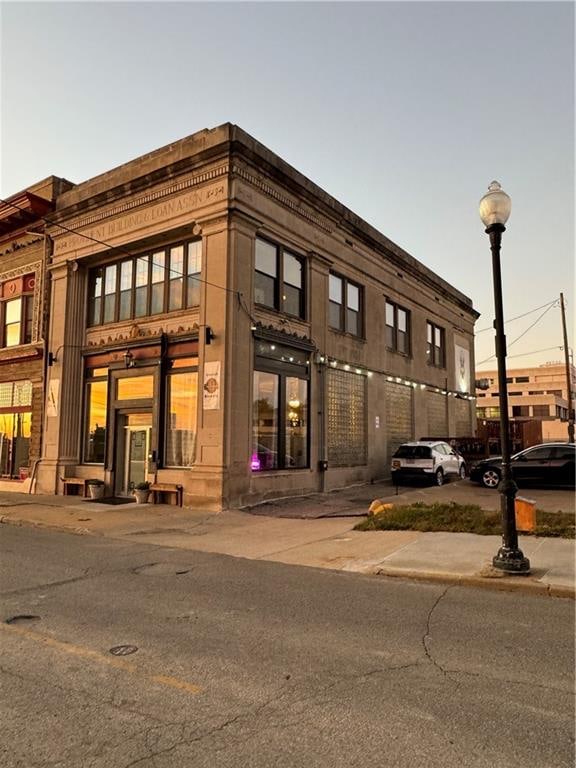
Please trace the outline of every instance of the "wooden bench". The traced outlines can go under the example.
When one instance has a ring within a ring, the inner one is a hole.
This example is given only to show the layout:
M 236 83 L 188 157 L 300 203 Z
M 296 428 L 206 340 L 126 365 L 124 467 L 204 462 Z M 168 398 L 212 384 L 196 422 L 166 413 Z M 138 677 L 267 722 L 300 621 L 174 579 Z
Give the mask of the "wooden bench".
M 74 495 L 70 493 L 71 488 L 77 488 L 79 492 L 76 495 L 81 495 L 86 498 L 88 492 L 87 485 L 87 478 L 69 477 L 60 477 L 61 481 L 63 484 L 63 495 Z
M 155 483 L 150 486 L 150 490 L 152 495 L 152 503 L 157 503 L 157 498 L 158 494 L 166 494 L 174 497 L 178 506 L 182 507 L 183 501 L 183 490 L 182 485 L 170 483 Z

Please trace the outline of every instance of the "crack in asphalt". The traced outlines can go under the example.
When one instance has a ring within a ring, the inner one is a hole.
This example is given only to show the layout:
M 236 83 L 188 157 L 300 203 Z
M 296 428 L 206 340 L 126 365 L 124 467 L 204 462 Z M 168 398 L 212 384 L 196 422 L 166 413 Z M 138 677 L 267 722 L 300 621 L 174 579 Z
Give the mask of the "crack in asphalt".
M 537 688 L 543 690 L 563 695 L 572 698 L 573 694 L 572 690 L 542 684 L 531 681 L 516 680 L 512 679 L 494 677 L 484 673 L 453 669 L 445 669 L 444 671 L 447 676 L 451 675 L 456 676 L 460 675 L 466 677 L 482 678 L 486 680 L 493 680 L 498 683 L 523 686 L 527 686 L 531 689 Z
M 428 641 L 431 637 L 430 630 L 432 617 L 438 606 L 448 592 L 452 589 L 454 585 L 448 585 L 443 591 L 436 600 L 429 611 L 426 622 L 426 628 L 422 638 L 422 643 L 426 657 L 444 676 L 447 676 L 447 671 L 436 661 L 431 652 Z
M 133 566 L 127 564 L 117 568 L 111 569 L 96 570 L 92 567 L 84 568 L 82 575 L 67 579 L 63 579 L 32 586 L 10 590 L 0 591 L 0 596 L 7 597 L 19 595 L 40 590 L 46 590 L 94 578 L 112 576 L 116 574 L 127 573 L 136 573 L 147 566 L 160 564 L 157 562 L 151 562 Z M 200 569 L 202 564 L 193 565 L 194 570 Z M 178 563 L 174 563 L 174 568 L 177 569 L 181 567 Z M 171 564 L 171 561 L 159 561 L 161 562 Z M 159 546 L 154 549 L 166 549 L 163 547 Z M 146 551 L 139 554 L 148 554 L 149 550 Z M 192 568 L 187 561 L 186 566 Z
M 9 596 L 23 594 L 37 590 L 49 589 L 53 587 L 61 586 L 85 580 L 93 577 L 99 575 L 97 572 L 93 573 L 88 573 L 91 569 L 87 567 L 82 575 L 78 576 L 46 583 L 44 584 L 0 592 L 0 595 L 5 596 Z

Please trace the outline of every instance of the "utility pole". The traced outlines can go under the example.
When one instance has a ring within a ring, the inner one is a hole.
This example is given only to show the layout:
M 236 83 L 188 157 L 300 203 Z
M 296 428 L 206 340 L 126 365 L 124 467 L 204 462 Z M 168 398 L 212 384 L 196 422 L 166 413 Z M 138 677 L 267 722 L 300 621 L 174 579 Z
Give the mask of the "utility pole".
M 566 373 L 568 408 L 568 443 L 574 443 L 574 433 L 575 415 L 572 398 L 572 386 L 571 371 L 569 351 L 567 333 L 565 311 L 564 298 L 563 293 L 560 293 L 561 310 L 562 320 Z

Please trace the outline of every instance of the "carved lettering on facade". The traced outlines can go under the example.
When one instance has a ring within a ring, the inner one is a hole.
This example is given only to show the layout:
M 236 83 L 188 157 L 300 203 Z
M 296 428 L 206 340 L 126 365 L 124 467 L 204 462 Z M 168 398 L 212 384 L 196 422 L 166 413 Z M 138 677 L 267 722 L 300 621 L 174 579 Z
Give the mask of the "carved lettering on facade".
M 166 201 L 97 226 L 86 229 L 81 234 L 59 237 L 55 236 L 54 253 L 58 255 L 73 250 L 88 246 L 90 242 L 89 238 L 107 243 L 111 239 L 128 232 L 134 231 L 146 225 L 152 225 L 158 222 L 165 222 L 187 212 L 192 212 L 206 204 L 210 203 L 225 197 L 226 189 L 224 184 L 218 184 L 206 189 L 193 191 L 174 199 Z

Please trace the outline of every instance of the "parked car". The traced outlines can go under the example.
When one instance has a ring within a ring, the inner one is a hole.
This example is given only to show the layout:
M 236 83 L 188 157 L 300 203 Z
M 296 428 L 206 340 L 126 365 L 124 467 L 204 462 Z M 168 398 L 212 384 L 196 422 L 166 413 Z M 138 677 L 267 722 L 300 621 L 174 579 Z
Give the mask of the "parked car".
M 402 444 L 394 453 L 391 463 L 392 480 L 396 485 L 407 480 L 427 480 L 441 486 L 449 476 L 464 478 L 466 474 L 466 466 L 463 457 L 447 443 L 442 441 L 419 441 Z
M 527 484 L 535 486 L 563 486 L 574 488 L 575 482 L 575 459 L 576 449 L 574 444 L 564 443 L 546 443 L 528 448 L 512 456 L 510 464 L 513 477 L 518 485 Z M 479 462 L 473 466 L 470 472 L 470 479 L 483 485 L 488 488 L 497 488 L 500 482 L 502 473 L 502 456 L 488 458 Z

